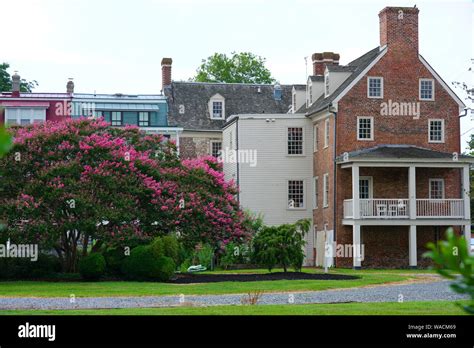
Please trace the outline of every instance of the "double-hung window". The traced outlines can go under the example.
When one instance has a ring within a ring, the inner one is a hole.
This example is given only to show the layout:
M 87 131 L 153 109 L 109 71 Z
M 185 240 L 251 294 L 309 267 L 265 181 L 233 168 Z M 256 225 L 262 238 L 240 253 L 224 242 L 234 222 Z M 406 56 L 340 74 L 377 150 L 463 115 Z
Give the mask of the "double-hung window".
M 304 181 L 302 180 L 289 180 L 288 183 L 288 209 L 300 209 L 304 208 Z
M 444 199 L 444 179 L 430 179 L 429 182 L 429 198 L 432 199 Z
M 442 119 L 430 119 L 429 122 L 429 142 L 432 143 L 443 143 L 444 141 L 444 120 Z
M 368 77 L 367 85 L 368 91 L 367 89 L 368 97 L 371 98 L 383 98 L 383 78 L 381 77 Z
M 329 174 L 327 173 L 323 175 L 323 206 L 324 208 L 328 207 L 329 191 Z
M 374 140 L 374 132 L 373 121 L 373 117 L 357 117 L 357 140 L 365 140 L 369 141 Z
M 433 101 L 434 99 L 434 80 L 432 79 L 420 79 L 419 82 L 419 99 L 423 101 Z
M 326 148 L 329 146 L 330 134 L 330 120 L 328 119 L 326 119 L 324 125 L 324 148 Z
M 216 158 L 220 157 L 221 156 L 222 146 L 222 142 L 220 141 L 211 141 L 211 155 Z
M 302 155 L 304 154 L 303 149 L 303 128 L 299 127 L 289 127 L 288 129 L 287 140 L 287 147 L 288 155 Z
M 314 187 L 314 195 L 313 199 L 314 199 L 313 205 L 314 209 L 316 209 L 318 208 L 319 200 L 319 177 L 314 177 L 314 183 L 313 181 Z

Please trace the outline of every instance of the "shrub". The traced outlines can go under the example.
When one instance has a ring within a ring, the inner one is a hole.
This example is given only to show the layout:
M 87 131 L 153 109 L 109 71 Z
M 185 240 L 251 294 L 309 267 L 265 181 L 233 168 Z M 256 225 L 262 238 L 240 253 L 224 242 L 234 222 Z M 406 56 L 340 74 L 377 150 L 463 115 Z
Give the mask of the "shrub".
M 171 235 L 167 235 L 167 236 L 162 237 L 164 251 L 164 255 L 170 258 L 176 263 L 180 262 L 179 261 L 180 244 L 175 236 Z
M 214 251 L 213 249 L 210 245 L 206 244 L 199 249 L 195 251 L 194 258 L 198 263 L 199 264 L 207 268 L 207 269 L 211 269 L 212 264 L 212 260 L 214 256 Z
M 104 257 L 106 262 L 106 271 L 111 274 L 116 275 L 120 275 L 121 273 L 121 266 L 126 256 L 125 255 L 124 249 L 120 248 L 114 248 L 112 249 L 107 249 L 103 254 Z
M 220 258 L 219 262 L 221 267 L 225 269 L 232 265 L 239 264 L 244 264 L 249 262 L 249 246 L 243 244 L 239 244 L 230 242 L 226 246 L 223 254 Z
M 302 266 L 304 258 L 303 246 L 305 245 L 304 236 L 310 228 L 310 220 L 301 220 L 294 224 L 287 224 L 278 226 L 264 227 L 255 237 L 253 241 L 254 253 L 254 258 L 256 262 L 266 266 L 270 271 L 277 265 L 281 265 L 286 273 L 288 266 L 292 266 L 296 270 L 300 270 Z
M 162 255 L 158 257 L 155 256 L 156 251 L 151 246 L 138 246 L 132 250 L 130 256 L 126 257 L 123 263 L 122 270 L 127 278 L 137 280 L 156 280 L 165 281 L 170 279 L 174 272 L 176 265 L 172 259 Z
M 156 237 L 150 245 L 156 258 L 164 256 L 171 258 L 175 263 L 179 263 L 180 244 L 176 238 L 171 235 L 160 237 Z
M 466 312 L 472 315 L 474 314 L 474 256 L 469 253 L 470 246 L 464 237 L 457 237 L 452 228 L 449 228 L 446 233 L 446 240 L 442 240 L 435 244 L 431 242 L 427 245 L 430 250 L 423 255 L 432 259 L 436 265 L 436 271 L 442 276 L 448 279 L 452 280 L 451 287 L 455 292 L 464 295 L 469 295 L 470 299 L 469 303 L 465 305 L 461 305 Z
M 173 276 L 176 268 L 176 265 L 172 258 L 165 256 L 161 256 L 157 261 L 159 265 L 159 269 L 158 280 L 162 281 L 166 281 L 170 280 Z
M 39 254 L 37 261 L 31 261 L 30 259 L 20 258 L 0 258 L 0 279 L 35 279 L 49 277 L 60 271 L 61 269 L 60 263 L 57 257 L 51 255 Z
M 153 254 L 156 259 L 160 258 L 161 256 L 165 256 L 165 250 L 164 243 L 162 237 L 157 237 L 153 239 L 153 240 L 149 245 L 150 248 Z
M 91 253 L 91 254 L 81 259 L 79 263 L 79 272 L 84 279 L 91 280 L 98 280 L 105 272 L 106 267 L 106 263 L 104 258 L 102 254 L 98 253 Z

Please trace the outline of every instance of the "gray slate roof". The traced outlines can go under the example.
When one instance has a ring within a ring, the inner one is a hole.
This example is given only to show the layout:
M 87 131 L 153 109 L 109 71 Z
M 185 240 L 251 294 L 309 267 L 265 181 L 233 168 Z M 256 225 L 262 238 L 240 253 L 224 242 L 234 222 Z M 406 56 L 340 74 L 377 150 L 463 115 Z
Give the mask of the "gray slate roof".
M 313 83 L 314 82 L 316 81 L 323 82 L 324 80 L 324 76 L 320 75 L 310 75 L 309 77 Z
M 296 89 L 295 90 L 299 91 L 304 90 L 305 92 L 307 85 L 305 84 L 296 84 L 292 86 Z
M 209 112 L 208 104 L 211 97 L 218 94 L 225 98 L 225 114 L 226 118 L 236 114 L 287 113 L 292 101 L 292 85 L 281 85 L 282 93 L 281 100 L 275 100 L 273 95 L 274 85 L 262 84 L 215 83 L 181 82 L 172 82 L 171 86 L 166 88 L 164 92 L 168 99 L 168 121 L 170 126 L 182 127 L 185 130 L 192 130 L 199 131 L 212 130 L 219 131 L 225 123 L 225 120 L 211 120 Z M 184 115 L 179 113 L 180 104 L 184 106 L 185 111 Z M 260 93 L 257 91 L 260 87 Z
M 431 159 L 435 160 L 440 159 L 444 160 L 449 159 L 449 161 L 453 157 L 452 153 L 447 153 L 410 145 L 391 145 L 385 144 L 369 148 L 359 150 L 348 153 L 349 157 L 349 161 L 355 160 L 385 159 L 409 159 L 413 160 L 420 159 Z M 469 160 L 466 162 L 474 162 L 474 156 L 458 155 L 459 160 Z M 336 158 L 337 163 L 343 161 L 343 155 L 341 155 Z
M 333 100 L 364 70 L 382 51 L 377 47 L 353 61 L 347 64 L 347 68 L 342 66 L 339 68 L 330 68 L 333 69 L 347 69 L 338 71 L 354 71 L 332 94 L 325 98 L 323 95 L 311 105 L 306 109 L 301 109 L 297 111 L 302 112 L 306 112 L 306 115 L 309 116 L 330 106 Z

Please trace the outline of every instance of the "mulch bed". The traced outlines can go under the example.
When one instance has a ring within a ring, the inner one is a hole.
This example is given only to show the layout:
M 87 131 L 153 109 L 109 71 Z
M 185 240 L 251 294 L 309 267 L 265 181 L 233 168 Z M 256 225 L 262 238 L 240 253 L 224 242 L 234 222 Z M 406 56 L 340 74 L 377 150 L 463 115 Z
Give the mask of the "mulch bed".
M 182 284 L 201 283 L 224 282 L 228 282 L 232 281 L 237 282 L 267 281 L 284 280 L 351 280 L 358 279 L 361 277 L 348 275 L 332 274 L 315 274 L 299 272 L 274 272 L 276 273 L 254 274 L 179 274 L 176 279 L 170 281 L 170 283 Z

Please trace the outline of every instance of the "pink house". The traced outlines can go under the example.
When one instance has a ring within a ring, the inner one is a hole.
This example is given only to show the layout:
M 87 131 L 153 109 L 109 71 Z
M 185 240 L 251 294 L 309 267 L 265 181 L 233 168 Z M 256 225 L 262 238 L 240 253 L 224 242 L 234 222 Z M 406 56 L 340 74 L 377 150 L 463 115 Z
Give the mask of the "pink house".
M 72 81 L 68 81 L 68 89 L 67 93 L 24 93 L 20 92 L 20 77 L 16 72 L 12 77 L 12 92 L 0 92 L 0 124 L 16 124 L 23 125 L 43 122 L 47 120 L 58 121 L 71 116 L 71 106 L 72 94 L 71 90 Z

